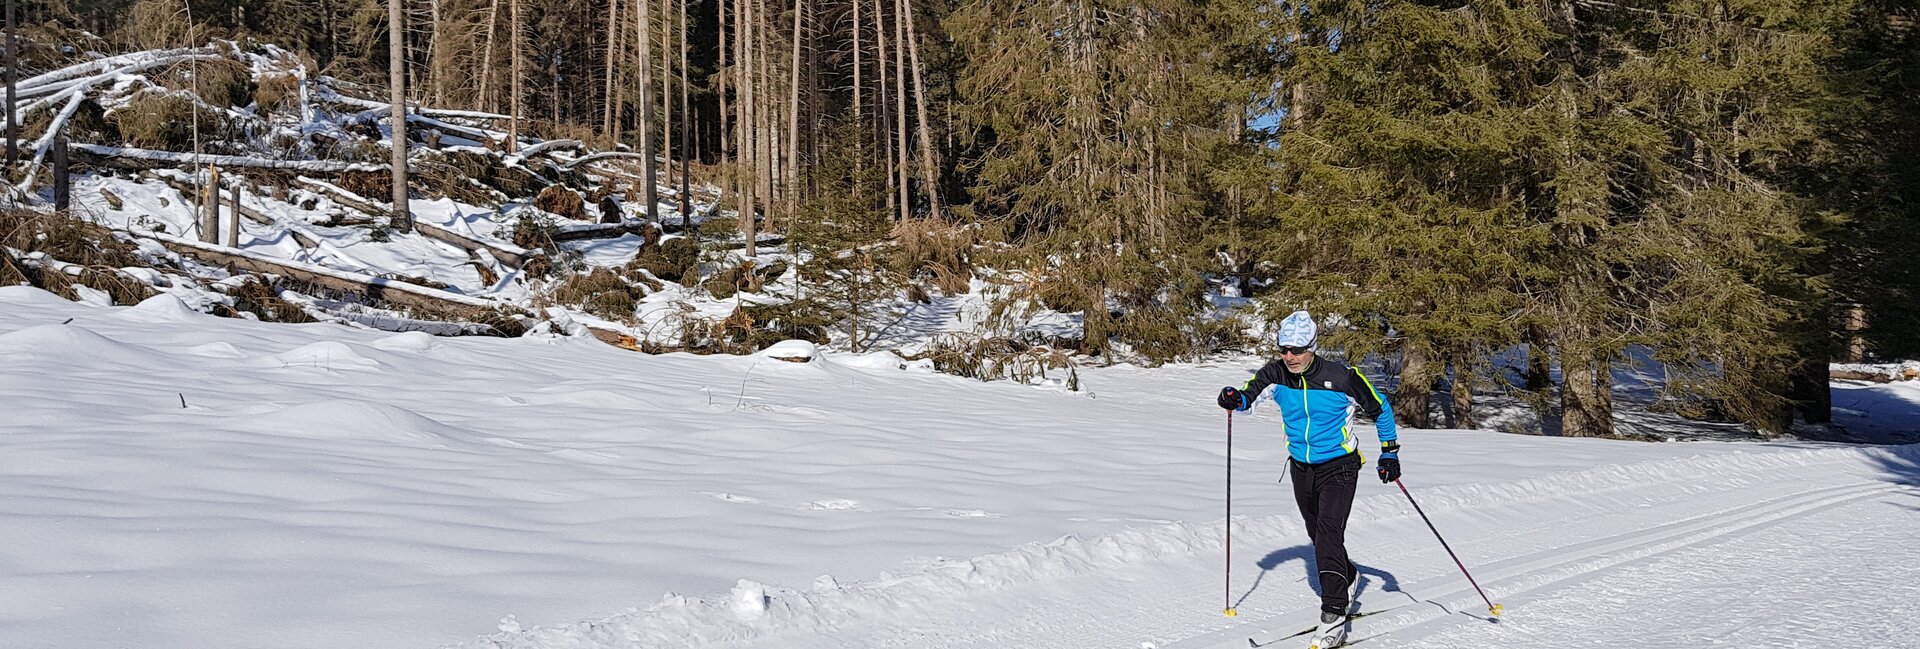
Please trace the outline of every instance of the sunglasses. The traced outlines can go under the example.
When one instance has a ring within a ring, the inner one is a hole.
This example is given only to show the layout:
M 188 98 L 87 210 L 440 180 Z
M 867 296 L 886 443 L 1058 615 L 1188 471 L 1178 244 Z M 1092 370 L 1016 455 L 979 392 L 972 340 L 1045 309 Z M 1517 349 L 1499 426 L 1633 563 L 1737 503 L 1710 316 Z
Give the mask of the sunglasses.
M 1283 355 L 1301 355 L 1311 351 L 1311 347 L 1303 346 L 1280 346 L 1279 353 Z

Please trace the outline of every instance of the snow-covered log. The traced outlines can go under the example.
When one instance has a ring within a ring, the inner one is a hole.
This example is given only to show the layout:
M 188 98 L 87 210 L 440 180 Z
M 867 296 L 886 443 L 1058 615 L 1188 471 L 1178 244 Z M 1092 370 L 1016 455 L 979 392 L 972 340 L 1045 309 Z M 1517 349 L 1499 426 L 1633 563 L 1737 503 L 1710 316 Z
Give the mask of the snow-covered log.
M 645 158 L 644 154 L 635 152 L 612 151 L 591 154 L 574 160 L 564 162 L 559 165 L 562 169 L 570 169 L 579 165 L 610 159 L 629 158 Z
M 521 149 L 517 152 L 505 158 L 505 163 L 511 165 L 517 165 L 532 157 L 548 153 L 555 150 L 580 147 L 584 144 L 578 140 L 565 139 L 561 140 L 547 140 Z
M 132 63 L 109 71 L 84 78 L 53 83 L 16 94 L 16 101 L 27 101 L 24 105 L 13 105 L 15 119 L 20 120 L 38 108 L 65 100 L 74 95 L 80 95 L 100 84 L 117 80 L 123 76 L 143 71 L 150 68 L 193 60 L 213 60 L 224 58 L 216 54 L 191 54 Z
M 424 236 L 448 243 L 471 253 L 480 250 L 485 250 L 496 258 L 517 268 L 523 267 L 525 263 L 537 255 L 533 252 L 511 244 L 484 241 L 429 223 L 415 221 L 415 229 Z M 372 215 L 392 215 L 391 203 L 381 203 L 366 198 L 333 184 L 305 177 L 295 178 L 297 183 L 310 189 L 324 193 L 336 201 Z
M 418 112 L 423 115 L 438 117 L 454 117 L 472 119 L 504 120 L 513 119 L 508 115 L 478 111 L 450 109 L 422 108 Z
M 108 69 L 155 60 L 166 60 L 196 54 L 217 54 L 211 47 L 142 51 L 113 56 L 69 66 L 17 81 L 16 93 L 31 91 L 46 86 L 59 85 L 58 82 L 96 75 Z
M 434 224 L 416 221 L 414 226 L 421 235 L 459 247 L 471 253 L 485 251 L 491 254 L 497 259 L 516 268 L 521 268 L 538 253 L 510 244 L 483 241 L 445 228 Z
M 82 102 L 83 96 L 75 94 L 50 123 L 47 129 L 32 146 L 34 153 L 31 164 L 20 183 L 16 187 L 20 192 L 25 192 L 32 187 L 35 179 L 34 169 L 37 169 L 67 121 Z M 56 170 L 56 179 L 60 172 Z
M 391 216 L 392 212 L 391 205 L 387 203 L 378 203 L 336 185 L 320 180 L 301 176 L 294 179 L 295 183 L 306 188 L 326 195 L 337 202 L 372 216 Z
M 252 272 L 278 275 L 333 290 L 357 294 L 398 306 L 430 310 L 462 318 L 478 318 L 495 308 L 496 302 L 394 280 L 288 260 L 276 259 L 238 249 L 153 232 L 133 232 L 138 236 L 154 239 L 170 250 L 211 264 L 224 265 Z
M 71 149 L 90 158 L 89 162 L 107 167 L 135 170 L 172 167 L 197 163 L 233 167 L 286 170 L 313 173 L 337 173 L 349 171 L 379 172 L 388 170 L 388 166 L 384 164 L 314 160 L 273 160 L 244 156 L 219 155 L 183 153 L 157 150 L 75 143 L 70 145 Z
M 407 118 L 410 123 L 416 123 L 479 142 L 496 141 L 504 141 L 509 135 L 507 133 L 449 123 L 435 118 L 429 115 L 453 116 L 445 113 L 458 111 L 424 111 L 418 112 L 410 112 Z M 367 119 L 382 119 L 391 112 L 391 104 L 342 94 L 329 88 L 324 87 L 312 98 L 324 102 L 361 109 L 360 116 Z

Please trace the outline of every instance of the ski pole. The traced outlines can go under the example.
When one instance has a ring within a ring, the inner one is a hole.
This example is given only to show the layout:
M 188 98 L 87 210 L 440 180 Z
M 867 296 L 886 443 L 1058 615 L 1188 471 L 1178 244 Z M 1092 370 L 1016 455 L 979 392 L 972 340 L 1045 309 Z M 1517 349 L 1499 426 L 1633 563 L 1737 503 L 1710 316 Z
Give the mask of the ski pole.
M 1497 619 L 1503 612 L 1502 606 L 1492 603 L 1485 593 L 1477 584 L 1458 557 L 1453 551 L 1424 512 L 1413 498 L 1407 488 L 1396 478 L 1395 483 L 1399 487 L 1439 541 L 1460 568 L 1471 584 L 1487 604 L 1492 615 Z
M 1224 615 L 1231 617 L 1237 615 L 1237 609 L 1232 606 L 1231 579 L 1231 523 L 1232 499 L 1231 494 L 1232 438 L 1232 427 L 1233 411 L 1228 409 L 1226 426 L 1227 438 L 1226 469 L 1226 508 L 1227 516 L 1225 524 L 1225 540 L 1226 554 L 1225 569 L 1223 573 L 1224 585 L 1224 601 L 1226 605 L 1223 611 Z

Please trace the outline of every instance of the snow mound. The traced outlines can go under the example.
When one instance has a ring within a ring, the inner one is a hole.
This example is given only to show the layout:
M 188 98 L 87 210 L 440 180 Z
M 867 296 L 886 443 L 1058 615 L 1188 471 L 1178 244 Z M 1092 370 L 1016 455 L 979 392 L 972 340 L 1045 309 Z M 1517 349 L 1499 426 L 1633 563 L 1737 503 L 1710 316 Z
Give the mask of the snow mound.
M 13 285 L 11 286 L 0 286 L 0 302 L 25 306 L 50 306 L 71 307 L 73 303 L 45 290 L 25 285 Z
M 426 352 L 440 345 L 432 335 L 424 332 L 414 331 L 395 334 L 372 343 L 371 347 L 394 352 L 408 352 L 413 353 Z
M 137 365 L 164 363 L 166 359 L 151 349 L 114 340 L 79 326 L 64 324 L 45 324 L 0 335 L 0 357 L 5 357 L 11 362 L 28 359 L 44 359 L 66 361 L 77 359 L 98 359 L 116 364 Z
M 295 405 L 255 417 L 260 430 L 273 434 L 321 439 L 355 439 L 394 442 L 422 442 L 441 443 L 459 435 L 458 429 L 413 411 L 381 403 L 357 400 L 336 399 Z
M 224 341 L 215 341 L 186 348 L 180 351 L 189 355 L 213 358 L 243 358 L 249 354 L 232 344 Z
M 777 343 L 760 352 L 765 357 L 794 362 L 810 362 L 817 356 L 818 350 L 814 343 L 803 340 L 793 340 L 789 339 Z
M 182 323 L 192 321 L 204 315 L 190 307 L 178 296 L 168 293 L 160 293 L 146 299 L 137 304 L 117 311 L 111 316 L 122 321 L 148 323 Z
M 323 341 L 302 346 L 289 351 L 264 357 L 264 365 L 285 367 L 315 367 L 331 370 L 379 370 L 385 366 L 381 363 L 362 354 L 352 345 L 334 341 Z

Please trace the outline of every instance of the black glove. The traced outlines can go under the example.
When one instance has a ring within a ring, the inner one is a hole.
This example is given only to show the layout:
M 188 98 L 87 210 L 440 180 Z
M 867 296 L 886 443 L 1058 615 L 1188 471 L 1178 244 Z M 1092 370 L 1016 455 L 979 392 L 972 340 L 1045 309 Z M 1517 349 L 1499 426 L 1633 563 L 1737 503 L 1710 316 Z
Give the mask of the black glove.
M 1228 410 L 1244 410 L 1247 405 L 1244 393 L 1237 389 L 1232 387 L 1224 387 L 1220 393 L 1217 401 L 1219 406 Z
M 1377 464 L 1377 472 L 1383 483 L 1391 483 L 1397 481 L 1401 475 L 1400 463 L 1397 458 L 1398 444 L 1387 447 L 1382 454 Z

